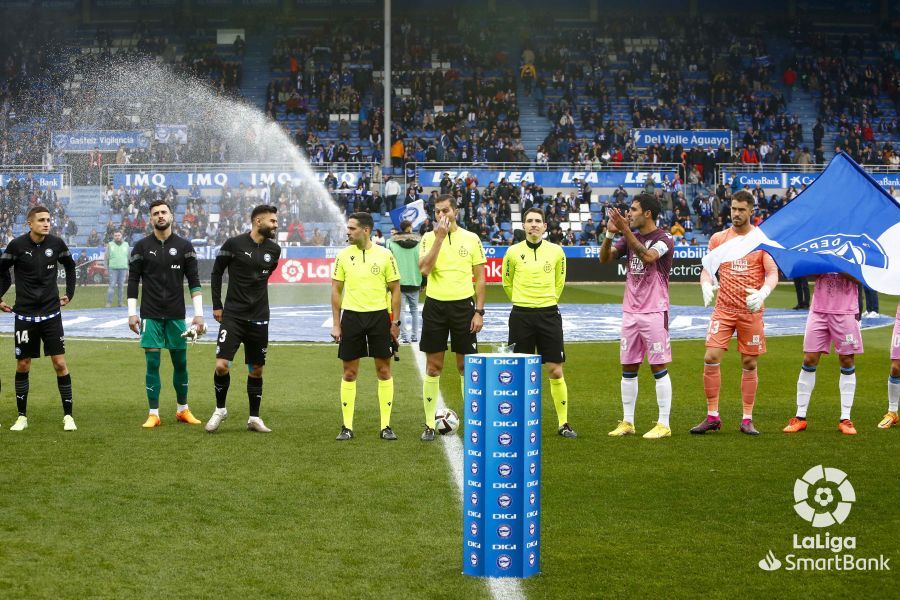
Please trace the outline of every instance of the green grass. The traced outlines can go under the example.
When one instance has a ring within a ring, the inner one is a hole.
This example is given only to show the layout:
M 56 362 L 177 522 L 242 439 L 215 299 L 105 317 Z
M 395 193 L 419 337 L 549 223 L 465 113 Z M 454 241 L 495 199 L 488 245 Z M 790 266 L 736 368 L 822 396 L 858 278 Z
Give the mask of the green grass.
M 0 595 L 11 598 L 236 597 L 488 597 L 482 581 L 461 576 L 461 512 L 441 446 L 418 442 L 421 418 L 420 382 L 408 349 L 395 367 L 394 425 L 401 441 L 391 444 L 379 441 L 374 371 L 368 361 L 361 369 L 354 441 L 344 445 L 332 441 L 339 428 L 338 381 L 341 370 L 334 345 L 272 346 L 266 374 L 263 416 L 275 432 L 268 436 L 245 432 L 246 404 L 243 372 L 233 371 L 229 407 L 232 414 L 215 436 L 175 422 L 172 389 L 163 390 L 163 428 L 144 432 L 143 358 L 135 343 L 70 340 L 68 358 L 73 377 L 78 433 L 64 434 L 52 370 L 47 360 L 34 361 L 27 432 L 0 431 Z M 857 557 L 884 554 L 898 561 L 896 502 L 900 486 L 895 470 L 899 431 L 874 428 L 885 409 L 890 328 L 865 331 L 866 354 L 858 359 L 858 387 L 853 416 L 861 435 L 851 438 L 838 434 L 837 358 L 823 358 L 809 414 L 810 430 L 794 437 L 779 433 L 794 409 L 794 389 L 801 356 L 799 336 L 770 338 L 769 353 L 760 360 L 760 391 L 754 418 L 763 435 L 754 439 L 739 434 L 739 368 L 736 351 L 729 352 L 723 365 L 722 431 L 698 438 L 686 433 L 705 413 L 701 372 L 703 341 L 674 341 L 672 438 L 658 441 L 605 436 L 620 417 L 618 347 L 613 343 L 570 344 L 565 368 L 577 441 L 556 437 L 553 403 L 545 398 L 542 510 L 542 574 L 523 582 L 527 598 L 620 596 L 811 597 L 891 597 L 897 579 L 890 573 L 765 573 L 755 565 L 771 549 L 783 561 L 793 534 L 818 534 L 793 512 L 793 481 L 817 463 L 846 470 L 859 496 L 846 523 L 828 530 L 832 535 L 857 536 Z M 191 406 L 204 421 L 212 411 L 212 345 L 190 348 Z M 621 285 L 569 285 L 563 301 L 621 303 Z M 641 372 L 637 416 L 638 432 L 649 430 L 656 415 L 653 381 L 646 367 Z M 0 401 L 0 420 L 7 428 L 14 417 L 11 343 L 3 337 L 9 360 Z M 273 298 L 281 302 L 322 301 L 324 289 L 272 286 Z M 80 288 L 73 307 L 103 306 L 104 288 Z M 442 386 L 447 402 L 461 414 L 458 379 L 447 371 Z M 673 303 L 694 304 L 699 296 L 696 286 L 672 285 Z M 780 285 L 769 305 L 793 306 L 793 288 Z M 502 291 L 492 285 L 488 301 L 501 301 Z M 163 381 L 171 381 L 170 365 L 164 358 Z M 890 313 L 895 301 L 884 297 L 883 312 Z M 804 556 L 829 556 L 829 551 L 805 551 Z

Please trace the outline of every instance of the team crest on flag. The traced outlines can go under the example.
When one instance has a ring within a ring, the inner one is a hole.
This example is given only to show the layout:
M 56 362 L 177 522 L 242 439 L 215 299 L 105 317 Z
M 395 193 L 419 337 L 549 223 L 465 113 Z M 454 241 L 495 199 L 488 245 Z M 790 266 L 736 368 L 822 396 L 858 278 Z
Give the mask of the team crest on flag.
M 389 213 L 393 224 L 395 228 L 400 229 L 400 223 L 405 220 L 410 221 L 414 230 L 418 227 L 426 220 L 427 216 L 423 200 L 419 199 L 404 206 L 396 208 Z
M 821 236 L 797 245 L 790 249 L 793 250 L 823 254 L 830 254 L 859 265 L 868 265 L 883 268 L 888 268 L 889 258 L 880 244 L 866 234 L 853 235 L 841 233 Z

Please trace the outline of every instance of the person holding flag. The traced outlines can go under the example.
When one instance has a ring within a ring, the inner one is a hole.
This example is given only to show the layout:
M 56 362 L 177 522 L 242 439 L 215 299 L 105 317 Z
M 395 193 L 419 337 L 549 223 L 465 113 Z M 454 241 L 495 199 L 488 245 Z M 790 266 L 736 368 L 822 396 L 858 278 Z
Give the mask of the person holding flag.
M 707 418 L 689 431 L 694 435 L 722 429 L 719 411 L 719 399 L 721 384 L 720 364 L 732 336 L 736 331 L 743 372 L 741 386 L 743 413 L 740 432 L 750 435 L 760 435 L 751 420 L 758 386 L 757 360 L 759 355 L 765 353 L 765 339 L 763 319 L 764 301 L 778 283 L 778 269 L 772 257 L 762 251 L 756 251 L 718 266 L 719 292 L 707 332 L 703 379 L 708 411 Z M 732 227 L 713 235 L 709 243 L 710 252 L 734 239 L 749 235 L 756 229 L 750 222 L 754 201 L 752 195 L 744 189 L 734 193 L 731 205 Z M 709 306 L 715 294 L 714 274 L 705 265 L 700 278 L 704 305 Z

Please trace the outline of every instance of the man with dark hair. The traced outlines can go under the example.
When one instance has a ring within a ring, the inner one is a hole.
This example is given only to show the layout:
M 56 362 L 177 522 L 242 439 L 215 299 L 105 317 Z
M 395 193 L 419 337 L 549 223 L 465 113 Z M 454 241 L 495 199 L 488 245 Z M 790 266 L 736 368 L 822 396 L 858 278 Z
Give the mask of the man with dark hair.
M 42 206 L 35 206 L 28 211 L 26 220 L 29 227 L 29 232 L 12 240 L 0 258 L 0 299 L 12 284 L 8 269 L 13 268 L 16 287 L 16 302 L 12 308 L 0 300 L 0 310 L 15 313 L 15 354 L 17 361 L 15 379 L 15 389 L 18 417 L 11 430 L 22 431 L 29 425 L 26 414 L 29 385 L 29 373 L 32 359 L 40 357 L 42 341 L 45 355 L 50 357 L 57 376 L 57 384 L 64 412 L 64 430 L 74 432 L 77 428 L 71 412 L 73 404 L 71 378 L 65 359 L 64 333 L 60 308 L 66 306 L 74 296 L 76 280 L 76 265 L 65 242 L 60 238 L 50 234 L 51 222 L 49 210 Z M 60 298 L 57 283 L 57 264 L 63 264 L 66 276 L 66 294 Z
M 464 377 L 465 355 L 477 353 L 477 333 L 483 328 L 485 293 L 484 250 L 478 235 L 460 228 L 457 223 L 459 211 L 453 196 L 446 194 L 438 197 L 435 203 L 436 224 L 433 231 L 424 234 L 419 249 L 419 267 L 422 274 L 428 278 L 420 348 L 426 355 L 426 371 L 423 383 L 423 403 L 426 421 L 421 440 L 434 441 L 436 400 L 449 336 L 451 340 L 451 350 L 456 353 L 456 364 L 462 386 Z
M 565 359 L 562 320 L 558 305 L 558 301 L 565 285 L 566 271 L 566 259 L 562 247 L 542 239 L 547 227 L 543 211 L 537 208 L 528 208 L 523 215 L 526 239 L 510 247 L 504 256 L 502 264 L 502 283 L 504 291 L 513 304 L 509 319 L 508 344 L 514 345 L 514 351 L 531 354 L 537 351 L 547 369 L 550 382 L 550 389 L 558 417 L 558 434 L 567 438 L 573 438 L 577 436 L 568 423 L 568 393 L 563 371 Z
M 371 241 L 373 219 L 369 213 L 353 213 L 348 217 L 347 234 L 350 245 L 336 256 L 333 269 L 331 302 L 333 317 L 332 338 L 339 346 L 338 356 L 343 362 L 343 373 L 340 390 L 343 423 L 336 441 L 345 441 L 353 438 L 353 418 L 356 396 L 356 385 L 360 357 L 373 356 L 378 383 L 378 396 L 381 419 L 380 437 L 384 440 L 396 440 L 398 436 L 391 430 L 390 421 L 394 391 L 390 360 L 393 354 L 393 343 L 397 340 L 401 323 L 399 319 L 391 321 L 388 312 L 399 317 L 400 305 L 400 276 L 393 253 Z M 385 290 L 391 291 L 388 303 Z
M 168 349 L 173 367 L 173 384 L 177 401 L 176 419 L 181 422 L 194 425 L 202 423 L 191 412 L 187 401 L 189 380 L 187 364 L 187 337 L 201 335 L 206 329 L 203 316 L 202 296 L 196 254 L 191 242 L 173 233 L 173 214 L 168 204 L 161 198 L 150 203 L 149 213 L 153 231 L 136 243 L 130 257 L 127 295 L 128 325 L 132 331 L 140 336 L 145 358 L 145 385 L 150 413 L 142 426 L 147 429 L 158 427 L 162 424 L 159 414 L 159 399 L 162 386 L 159 370 L 161 362 L 161 349 Z M 186 312 L 182 288 L 186 279 L 193 303 L 192 335 L 185 321 Z M 142 284 L 140 311 L 138 316 L 138 292 Z
M 707 399 L 708 414 L 706 419 L 690 430 L 694 435 L 722 429 L 718 408 L 721 383 L 720 362 L 735 331 L 743 369 L 741 384 L 743 411 L 740 432 L 750 435 L 760 435 L 752 423 L 752 412 L 755 404 L 758 381 L 757 363 L 759 355 L 765 353 L 765 341 L 763 317 L 764 301 L 778 283 L 778 268 L 770 255 L 759 249 L 742 258 L 721 264 L 719 268 L 719 292 L 706 336 L 706 351 L 704 359 L 704 388 Z M 750 234 L 756 228 L 749 222 L 754 206 L 754 197 L 747 190 L 740 190 L 732 196 L 731 207 L 732 227 L 713 235 L 709 243 L 710 251 L 732 239 Z M 714 275 L 703 268 L 700 279 L 705 307 L 711 303 L 716 289 Z
M 620 361 L 622 366 L 621 393 L 624 417 L 608 435 L 618 437 L 635 434 L 635 410 L 638 392 L 638 372 L 645 355 L 656 382 L 656 393 L 658 408 L 658 419 L 656 425 L 644 435 L 644 439 L 658 439 L 671 436 L 669 419 L 672 399 L 672 386 L 667 367 L 671 360 L 671 349 L 668 328 L 669 294 L 668 285 L 673 256 L 674 241 L 671 235 L 655 226 L 662 206 L 655 195 L 643 193 L 636 196 L 632 202 L 627 218 L 616 208 L 609 209 L 607 229 L 600 251 L 601 264 L 625 256 L 627 270 L 620 341 Z M 623 236 L 613 245 L 612 241 L 619 232 Z
M 268 341 L 268 326 L 270 314 L 267 287 L 268 281 L 278 264 L 281 248 L 273 241 L 277 235 L 277 207 L 268 205 L 259 205 L 251 212 L 251 231 L 228 239 L 222 246 L 214 263 L 211 280 L 213 316 L 220 325 L 217 341 L 214 383 L 216 402 L 216 409 L 204 428 L 213 433 L 227 416 L 226 402 L 230 379 L 230 364 L 240 345 L 244 345 L 245 362 L 248 366 L 247 391 L 249 406 L 248 430 L 265 433 L 271 432 L 259 416 L 263 387 L 263 371 L 266 360 Z M 221 298 L 222 277 L 227 269 L 230 277 L 224 307 Z

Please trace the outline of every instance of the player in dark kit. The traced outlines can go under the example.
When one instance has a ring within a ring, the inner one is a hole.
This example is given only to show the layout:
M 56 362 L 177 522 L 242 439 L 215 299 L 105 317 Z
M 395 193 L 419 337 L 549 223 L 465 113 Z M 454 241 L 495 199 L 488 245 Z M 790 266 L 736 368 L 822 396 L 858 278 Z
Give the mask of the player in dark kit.
M 227 416 L 226 401 L 230 380 L 230 364 L 240 345 L 244 345 L 245 362 L 248 366 L 247 391 L 250 407 L 247 430 L 267 433 L 271 431 L 259 417 L 263 385 L 263 369 L 266 359 L 268 340 L 269 307 L 267 289 L 268 280 L 277 267 L 281 249 L 273 240 L 277 234 L 277 207 L 261 204 L 252 210 L 251 217 L 251 232 L 227 239 L 221 248 L 214 264 L 211 280 L 213 316 L 220 325 L 217 341 L 214 382 L 216 401 L 216 409 L 204 428 L 213 433 Z M 227 269 L 229 274 L 229 283 L 224 308 L 221 299 L 222 276 Z
M 42 206 L 35 206 L 27 212 L 28 233 L 14 239 L 0 257 L 0 298 L 11 287 L 9 268 L 13 268 L 16 285 L 16 302 L 12 308 L 0 299 L 0 311 L 15 313 L 15 353 L 17 361 L 15 379 L 15 389 L 18 418 L 10 430 L 21 431 L 28 427 L 26 412 L 29 383 L 29 374 L 32 358 L 40 358 L 41 342 L 44 347 L 44 355 L 50 356 L 57 375 L 57 382 L 64 413 L 64 430 L 73 432 L 77 429 L 72 413 L 72 393 L 71 378 L 65 360 L 64 334 L 60 309 L 69 303 L 74 296 L 76 280 L 76 265 L 65 242 L 61 239 L 49 234 L 51 221 L 48 209 Z M 64 265 L 66 277 L 66 294 L 60 298 L 57 283 L 57 263 Z
M 159 399 L 162 385 L 159 373 L 162 348 L 168 349 L 173 366 L 173 382 L 177 401 L 176 420 L 193 425 L 202 423 L 191 414 L 187 399 L 189 379 L 187 364 L 187 337 L 195 337 L 205 332 L 201 290 L 196 253 L 190 241 L 172 233 L 173 214 L 165 200 L 156 200 L 150 204 L 149 211 L 153 232 L 136 243 L 130 255 L 127 300 L 130 329 L 141 336 L 141 346 L 145 351 L 146 372 L 145 384 L 149 406 L 149 415 L 142 427 L 155 428 L 162 424 L 159 414 Z M 186 278 L 193 302 L 193 320 L 190 332 L 185 323 L 185 304 L 182 290 Z M 142 281 L 143 285 L 139 317 L 137 308 L 138 292 Z

